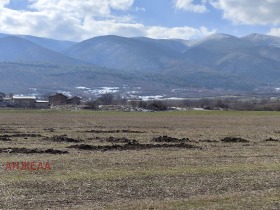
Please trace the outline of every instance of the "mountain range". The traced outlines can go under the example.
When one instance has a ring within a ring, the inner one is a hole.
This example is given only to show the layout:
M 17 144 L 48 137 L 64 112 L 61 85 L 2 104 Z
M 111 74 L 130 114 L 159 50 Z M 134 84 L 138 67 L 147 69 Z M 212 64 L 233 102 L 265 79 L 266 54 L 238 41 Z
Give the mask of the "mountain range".
M 258 34 L 253 34 L 243 37 L 237 37 L 226 34 L 214 34 L 198 40 L 162 39 L 154 39 L 143 37 L 126 38 L 112 35 L 96 37 L 80 42 L 63 41 L 25 35 L 16 35 L 0 34 L 0 90 L 7 91 L 26 92 L 30 89 L 53 90 L 66 90 L 70 92 L 77 91 L 76 87 L 83 86 L 87 88 L 106 86 L 122 88 L 127 85 L 131 90 L 138 86 L 144 90 L 159 94 L 170 95 L 174 89 L 181 89 L 180 95 L 189 96 L 183 90 L 189 89 L 202 90 L 217 90 L 246 92 L 260 89 L 280 87 L 280 37 Z

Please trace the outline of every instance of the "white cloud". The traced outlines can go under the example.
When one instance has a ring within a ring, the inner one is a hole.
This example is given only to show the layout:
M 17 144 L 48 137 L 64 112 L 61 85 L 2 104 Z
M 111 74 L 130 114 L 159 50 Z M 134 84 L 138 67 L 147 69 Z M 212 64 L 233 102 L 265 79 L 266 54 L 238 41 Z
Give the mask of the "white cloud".
M 174 4 L 177 9 L 180 9 L 192 12 L 199 13 L 203 13 L 207 11 L 207 9 L 206 4 L 205 6 L 206 1 L 202 1 L 202 3 L 200 4 L 194 4 L 194 0 L 173 0 Z
M 136 11 L 138 12 L 139 11 L 145 12 L 147 10 L 145 8 L 141 7 L 136 7 L 135 10 Z
M 115 17 L 111 15 L 111 9 L 120 10 L 128 10 L 133 4 L 134 0 L 71 0 L 28 0 L 30 11 L 22 11 L 14 10 L 4 7 L 9 1 L 0 0 L 0 32 L 14 34 L 30 34 L 38 36 L 44 36 L 58 39 L 79 40 L 85 37 L 87 38 L 101 34 L 102 27 L 101 23 L 113 24 L 113 21 L 127 22 L 132 20 L 129 16 L 121 17 Z M 103 29 L 103 35 L 115 30 L 109 28 L 108 26 L 107 31 Z M 92 21 L 92 26 L 86 23 L 90 18 Z M 100 19 L 103 21 L 93 21 L 96 19 Z
M 280 17 L 279 12 L 280 4 L 280 0 L 210 0 L 211 3 L 215 8 L 223 10 L 223 17 L 231 21 L 236 24 L 258 24 L 262 25 L 271 24 L 275 25 L 280 24 Z
M 54 0 L 28 0 L 29 2 L 30 11 L 22 10 L 15 10 L 4 7 L 4 1 L 0 0 L 0 33 L 19 34 L 27 34 L 65 40 L 73 40 L 78 41 L 101 35 L 117 35 L 129 37 L 138 36 L 147 36 L 153 38 L 178 38 L 185 39 L 194 38 L 207 35 L 213 32 L 204 27 L 198 28 L 199 29 L 188 27 L 178 27 L 172 28 L 153 26 L 146 26 L 140 23 L 135 22 L 132 16 L 127 15 L 125 16 L 112 16 L 112 9 L 117 10 L 131 10 L 134 0 Z
M 118 35 L 126 37 L 137 36 L 144 36 L 145 34 L 145 26 L 141 24 L 133 23 L 120 22 L 113 20 L 95 20 L 89 17 L 86 17 L 84 21 L 83 25 L 80 27 L 82 31 L 82 39 L 86 39 L 94 36 L 111 35 Z
M 125 10 L 129 9 L 132 5 L 134 1 L 135 0 L 82 0 L 84 1 L 76 0 L 51 0 L 53 1 L 47 0 L 30 0 L 28 1 L 33 3 L 29 6 L 33 9 L 43 12 L 49 11 L 50 12 L 59 12 L 64 14 L 65 15 L 71 15 L 75 17 L 82 17 L 86 15 L 95 16 L 105 16 L 110 15 L 111 9 L 124 10 Z
M 0 7 L 4 7 L 6 5 L 10 3 L 10 0 L 1 0 L 0 3 Z
M 110 3 L 111 8 L 116 9 L 126 10 L 130 8 L 133 4 L 134 0 L 109 0 L 109 5 Z
M 83 28 L 84 34 L 87 34 L 91 31 L 88 31 L 91 25 L 95 25 L 95 36 L 99 36 L 105 34 L 118 35 L 126 37 L 144 36 L 152 38 L 166 39 L 170 38 L 187 39 L 203 37 L 207 36 L 216 32 L 215 30 L 210 31 L 205 27 L 201 27 L 198 29 L 190 27 L 173 27 L 173 28 L 154 26 L 146 26 L 142 24 L 136 23 L 123 23 L 112 21 L 98 21 L 90 19 L 87 19 Z M 89 38 L 85 36 L 84 39 Z
M 268 35 L 279 36 L 280 38 L 280 28 L 271 28 L 269 32 L 268 31 Z

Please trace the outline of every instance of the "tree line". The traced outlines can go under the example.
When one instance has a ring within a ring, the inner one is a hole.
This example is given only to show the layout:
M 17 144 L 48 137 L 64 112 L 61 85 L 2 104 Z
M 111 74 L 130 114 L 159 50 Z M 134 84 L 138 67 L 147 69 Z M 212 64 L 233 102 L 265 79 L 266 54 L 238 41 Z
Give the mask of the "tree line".
M 280 111 L 280 99 L 268 99 L 264 98 L 260 99 L 233 98 L 206 98 L 196 99 L 174 100 L 155 100 L 147 101 L 132 99 L 128 100 L 123 98 L 119 95 L 114 95 L 110 93 L 107 93 L 102 95 L 98 98 L 94 100 L 91 100 L 86 103 L 86 108 L 89 109 L 98 110 L 102 105 L 129 106 L 154 111 L 164 111 L 171 110 L 175 108 L 189 109 L 198 108 L 208 110 L 228 110 L 251 111 Z

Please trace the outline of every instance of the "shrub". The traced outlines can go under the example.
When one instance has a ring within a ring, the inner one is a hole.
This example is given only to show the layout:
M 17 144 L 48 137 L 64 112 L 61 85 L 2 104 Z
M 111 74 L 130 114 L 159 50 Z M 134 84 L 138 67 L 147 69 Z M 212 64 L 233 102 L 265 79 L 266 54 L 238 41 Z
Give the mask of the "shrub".
M 160 101 L 153 101 L 149 103 L 148 102 L 147 109 L 155 111 L 166 111 L 168 108 L 166 104 L 164 102 Z
M 86 108 L 88 109 L 97 110 L 99 107 L 99 102 L 96 100 L 93 100 L 89 101 L 85 104 L 87 105 Z

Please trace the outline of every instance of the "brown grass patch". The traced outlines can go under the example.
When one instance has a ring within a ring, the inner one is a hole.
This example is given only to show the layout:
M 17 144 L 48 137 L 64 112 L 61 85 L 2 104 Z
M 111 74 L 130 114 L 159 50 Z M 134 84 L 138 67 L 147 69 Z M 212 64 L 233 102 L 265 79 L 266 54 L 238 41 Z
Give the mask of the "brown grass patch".
M 0 141 L 0 162 L 1 184 L 0 209 L 160 209 L 233 209 L 237 207 L 241 209 L 279 209 L 280 151 L 280 144 L 273 140 L 280 139 L 279 127 L 280 121 L 278 112 L 223 112 L 219 111 L 195 112 L 128 113 L 102 112 L 30 111 L 9 111 L 3 110 L 0 115 L 0 130 L 1 136 L 6 136 L 13 141 Z M 53 169 L 47 172 L 14 171 L 4 172 L 7 162 L 25 162 L 49 162 Z M 226 143 L 220 140 L 226 137 L 240 138 L 250 141 L 238 143 Z M 53 151 L 69 151 L 63 155 L 52 154 Z M 68 142 L 69 139 L 83 140 L 82 144 L 78 142 Z M 17 134 L 34 134 L 37 136 L 14 136 Z M 154 142 L 152 138 L 158 138 L 160 142 Z M 181 142 L 187 137 L 190 141 Z M 73 145 L 80 148 L 67 148 Z M 10 148 L 14 153 L 8 153 Z

